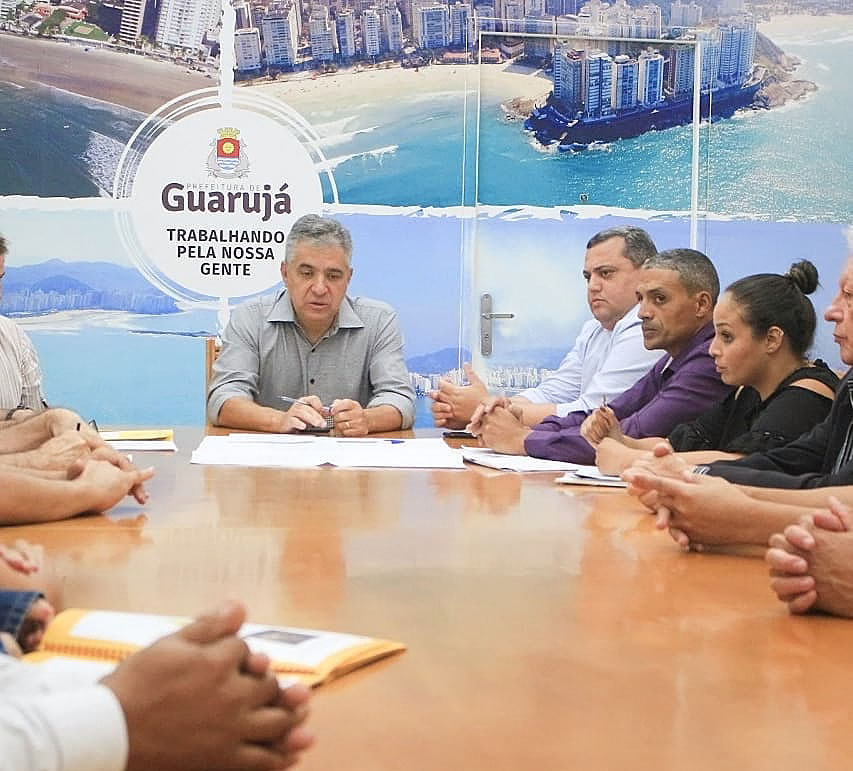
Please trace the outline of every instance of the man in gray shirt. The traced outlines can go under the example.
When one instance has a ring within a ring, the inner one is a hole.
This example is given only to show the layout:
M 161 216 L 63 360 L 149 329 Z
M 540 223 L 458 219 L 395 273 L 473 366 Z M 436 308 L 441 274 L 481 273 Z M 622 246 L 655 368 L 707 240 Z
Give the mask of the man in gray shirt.
M 411 427 L 414 416 L 414 396 L 403 357 L 403 341 L 394 310 L 385 303 L 361 297 L 349 298 L 346 293 L 353 271 L 351 265 L 352 243 L 349 232 L 335 220 L 307 214 L 295 222 L 287 238 L 281 272 L 286 289 L 235 308 L 222 338 L 222 350 L 214 365 L 207 401 L 208 420 L 220 426 L 285 433 L 323 427 L 330 418 L 337 434 L 350 437 Z

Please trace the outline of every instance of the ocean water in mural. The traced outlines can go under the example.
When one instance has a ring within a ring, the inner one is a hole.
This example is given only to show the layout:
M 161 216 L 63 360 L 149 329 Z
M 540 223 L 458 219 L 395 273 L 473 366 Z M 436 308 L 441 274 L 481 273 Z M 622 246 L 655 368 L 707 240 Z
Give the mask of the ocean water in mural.
M 343 204 L 455 206 L 464 201 L 507 206 L 519 203 L 544 206 L 588 204 L 668 211 L 689 208 L 690 127 L 681 127 L 605 144 L 596 151 L 570 154 L 539 148 L 516 121 L 505 120 L 499 103 L 513 94 L 513 86 L 492 87 L 489 76 L 480 80 L 475 68 L 433 66 L 429 79 L 411 71 L 383 72 L 385 89 L 375 93 L 354 86 L 364 74 L 356 76 L 351 89 L 342 79 L 326 78 L 315 92 L 303 94 L 299 86 L 260 85 L 257 92 L 287 98 L 321 133 L 324 151 L 334 171 Z M 853 57 L 853 16 L 783 17 L 759 27 L 787 52 L 804 61 L 794 76 L 818 83 L 818 91 L 802 101 L 769 111 L 749 111 L 715 123 L 703 132 L 701 206 L 715 213 L 775 220 L 849 221 L 853 212 L 853 148 L 847 138 L 848 106 L 853 103 L 853 84 L 843 65 Z M 142 117 L 140 113 L 45 88 L 23 90 L 0 82 L 0 194 L 91 196 L 108 190 L 121 147 Z M 547 92 L 546 79 L 516 78 L 520 96 Z
M 600 145 L 596 150 L 573 154 L 542 148 L 523 130 L 522 121 L 507 121 L 499 105 L 509 97 L 542 95 L 550 85 L 543 77 L 498 76 L 433 65 L 445 72 L 426 87 L 422 74 L 400 71 L 386 75 L 387 99 L 358 84 L 363 72 L 344 87 L 261 86 L 263 92 L 288 100 L 317 126 L 328 143 L 326 150 L 334 166 L 341 199 L 344 203 L 449 206 L 465 202 L 509 206 L 520 203 L 543 206 L 588 204 L 665 211 L 689 209 L 690 197 L 691 128 L 679 127 Z M 818 91 L 803 100 L 771 110 L 746 111 L 702 129 L 700 207 L 718 214 L 768 219 L 848 222 L 853 214 L 853 150 L 847 136 L 849 106 L 853 103 L 853 84 L 843 64 L 853 56 L 853 16 L 783 17 L 759 28 L 802 63 L 793 77 L 817 83 Z M 425 99 L 423 87 L 435 92 Z
M 133 110 L 43 86 L 31 85 L 25 88 L 9 82 L 0 82 L 0 195 L 37 195 L 47 197 L 94 197 L 108 194 L 111 190 L 114 173 L 125 144 L 145 116 Z

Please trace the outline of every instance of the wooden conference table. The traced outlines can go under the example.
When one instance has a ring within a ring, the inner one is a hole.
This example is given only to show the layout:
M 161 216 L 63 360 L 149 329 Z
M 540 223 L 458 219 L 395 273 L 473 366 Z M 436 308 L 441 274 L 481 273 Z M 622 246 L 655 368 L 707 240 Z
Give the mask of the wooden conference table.
M 735 554 L 682 554 L 622 490 L 557 487 L 553 473 L 523 475 L 474 467 L 464 470 L 282 470 L 192 466 L 188 456 L 201 437 L 201 428 L 177 432 L 178 454 L 148 453 L 135 459 L 158 468 L 147 507 L 128 502 L 104 517 L 87 517 L 45 526 L 11 528 L 3 534 L 42 543 L 63 577 L 65 604 L 189 615 L 230 594 L 246 600 L 253 620 L 367 634 L 405 641 L 410 650 L 319 688 L 311 724 L 319 740 L 300 766 L 305 771 L 477 771 L 607 769 L 848 769 L 853 767 L 850 702 L 853 691 L 853 623 L 825 617 L 792 618 L 770 592 L 763 561 Z

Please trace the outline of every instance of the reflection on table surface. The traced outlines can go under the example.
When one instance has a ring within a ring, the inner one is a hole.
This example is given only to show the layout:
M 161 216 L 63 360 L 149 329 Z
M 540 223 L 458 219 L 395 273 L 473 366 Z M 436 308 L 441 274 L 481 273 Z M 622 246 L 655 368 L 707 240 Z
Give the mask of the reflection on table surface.
M 178 452 L 137 455 L 136 461 L 156 466 L 149 505 L 141 509 L 129 500 L 105 517 L 83 517 L 55 524 L 7 529 L 3 537 L 43 543 L 63 580 L 65 605 L 190 614 L 230 595 L 245 600 L 253 620 L 358 633 L 403 640 L 410 650 L 322 687 L 315 700 L 313 727 L 320 740 L 300 766 L 308 771 L 588 769 L 848 769 L 852 763 L 847 701 L 853 680 L 847 662 L 853 637 L 853 623 L 824 617 L 792 618 L 770 592 L 763 560 L 736 554 L 682 554 L 624 490 L 559 488 L 554 473 L 522 475 L 476 467 L 455 470 L 254 469 L 190 465 L 189 455 L 202 436 L 201 428 L 177 431 Z

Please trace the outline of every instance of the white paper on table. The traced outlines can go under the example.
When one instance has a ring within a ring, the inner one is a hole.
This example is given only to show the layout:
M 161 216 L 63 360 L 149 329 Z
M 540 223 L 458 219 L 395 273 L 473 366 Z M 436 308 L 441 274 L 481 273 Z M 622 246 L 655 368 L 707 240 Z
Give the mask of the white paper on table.
M 352 468 L 380 467 L 385 468 L 464 468 L 463 458 L 459 452 L 447 446 L 442 439 L 402 439 L 368 438 L 294 437 L 294 441 L 264 441 L 264 435 L 242 435 L 233 442 L 229 436 L 206 436 L 192 455 L 192 463 L 210 465 L 262 466 L 288 468 L 305 468 L 328 464 Z M 260 438 L 256 441 L 250 440 L 255 436 Z
M 195 464 L 210 465 L 232 465 L 250 467 L 308 468 L 321 465 L 326 462 L 326 452 L 318 446 L 319 442 L 312 437 L 300 442 L 252 442 L 243 440 L 231 441 L 229 436 L 206 436 L 192 454 L 191 462 Z
M 577 468 L 577 464 L 567 462 L 542 459 L 526 456 L 511 455 L 499 453 L 487 448 L 464 446 L 460 448 L 464 459 L 477 464 L 500 470 L 506 470 L 522 472 L 535 471 L 572 471 Z
M 117 450 L 122 452 L 135 451 L 177 451 L 177 446 L 173 440 L 107 440 L 107 444 Z
M 367 437 L 363 439 L 336 438 L 331 441 L 335 444 L 330 453 L 329 462 L 336 466 L 352 468 L 378 467 L 389 468 L 441 468 L 464 469 L 464 462 L 460 452 L 450 447 L 440 438 L 391 439 Z
M 574 484 L 625 488 L 627 485 L 619 476 L 603 474 L 596 466 L 583 465 L 579 465 L 574 471 L 568 472 L 555 480 L 559 484 Z

